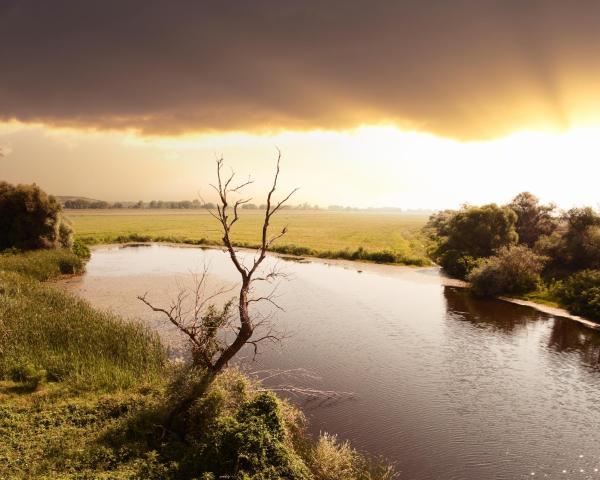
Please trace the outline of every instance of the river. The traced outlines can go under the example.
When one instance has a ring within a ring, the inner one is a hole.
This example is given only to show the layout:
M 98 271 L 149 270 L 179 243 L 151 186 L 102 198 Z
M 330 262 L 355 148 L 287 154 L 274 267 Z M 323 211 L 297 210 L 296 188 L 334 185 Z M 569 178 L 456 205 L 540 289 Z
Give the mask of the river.
M 308 376 L 297 373 L 290 378 L 276 377 L 279 382 L 351 394 L 332 401 L 296 399 L 309 417 L 312 433 L 326 431 L 348 440 L 359 449 L 384 456 L 394 462 L 403 480 L 455 479 L 600 478 L 600 334 L 569 320 L 498 300 L 477 300 L 464 290 L 450 285 L 435 268 L 420 269 L 371 265 L 350 262 L 294 261 L 268 256 L 267 267 L 276 264 L 289 275 L 277 290 L 277 301 L 284 311 L 261 311 L 275 314 L 274 323 L 291 335 L 279 346 L 265 345 L 257 359 L 245 366 L 249 371 L 303 369 L 312 373 Z M 207 266 L 214 285 L 233 285 L 239 278 L 227 255 L 220 250 L 154 245 L 131 248 L 112 246 L 95 249 L 84 276 L 68 280 L 65 287 L 99 307 L 110 309 L 157 329 L 176 354 L 183 348 L 179 334 L 135 298 L 141 294 L 163 305 L 190 281 L 190 273 Z

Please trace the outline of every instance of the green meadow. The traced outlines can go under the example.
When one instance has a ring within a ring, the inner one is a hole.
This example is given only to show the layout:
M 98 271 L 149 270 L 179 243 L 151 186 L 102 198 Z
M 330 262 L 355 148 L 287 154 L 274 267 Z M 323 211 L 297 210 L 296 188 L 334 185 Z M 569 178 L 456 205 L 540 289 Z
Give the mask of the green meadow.
M 274 217 L 271 230 L 275 232 L 287 226 L 289 232 L 278 242 L 273 250 L 283 253 L 318 256 L 328 258 L 339 258 L 419 265 L 428 265 L 425 243 L 421 230 L 427 220 L 427 215 L 393 213 L 283 210 Z M 206 211 L 172 210 L 115 210 L 67 210 L 66 214 L 72 223 L 77 237 L 89 244 L 108 243 L 131 240 L 165 241 L 212 244 L 220 243 L 221 233 L 218 222 Z M 233 239 L 238 246 L 252 246 L 258 243 L 263 217 L 261 211 L 242 210 L 240 219 L 234 228 Z

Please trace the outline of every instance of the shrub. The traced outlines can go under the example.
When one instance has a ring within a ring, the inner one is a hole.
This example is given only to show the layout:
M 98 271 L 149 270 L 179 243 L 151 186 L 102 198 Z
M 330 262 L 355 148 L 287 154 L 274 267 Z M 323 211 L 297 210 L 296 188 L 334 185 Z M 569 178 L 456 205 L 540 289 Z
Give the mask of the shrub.
M 481 261 L 479 265 L 472 270 L 468 277 L 473 292 L 480 296 L 491 296 L 503 294 L 522 294 L 535 290 L 541 282 L 540 274 L 544 265 L 544 259 L 523 244 L 501 248 L 496 255 Z
M 562 283 L 562 284 L 557 290 L 557 294 L 561 302 L 571 313 L 584 316 L 600 322 L 600 270 L 584 270 L 573 275 Z
M 43 248 L 53 248 L 59 246 L 70 247 L 71 229 L 61 216 L 61 207 L 54 197 L 49 196 L 36 185 L 12 185 L 5 182 L 0 182 L 0 251 L 13 247 L 23 250 Z
M 446 273 L 454 277 L 461 278 L 466 278 L 470 273 L 479 263 L 477 259 L 470 255 L 468 255 L 456 250 L 447 250 L 437 256 L 437 260 Z
M 270 248 L 270 250 L 277 253 L 289 255 L 304 256 L 314 255 L 315 252 L 311 249 L 304 247 L 293 245 L 275 245 Z
M 217 463 L 214 473 L 229 472 L 236 473 L 241 472 L 264 478 L 308 479 L 308 469 L 286 442 L 286 433 L 278 400 L 272 393 L 262 393 L 242 404 L 234 416 L 226 417 L 217 422 L 217 428 L 210 429 L 206 438 L 207 452 L 211 452 L 211 458 Z
M 73 253 L 78 257 L 82 259 L 88 259 L 91 257 L 91 253 L 89 247 L 82 241 L 78 239 L 74 241 L 72 248 Z
M 46 380 L 47 374 L 46 370 L 36 367 L 32 362 L 25 362 L 23 363 L 18 363 L 14 365 L 9 373 L 9 378 L 15 382 L 21 382 L 29 389 L 34 390 L 42 383 Z
M 310 478 L 309 471 L 293 443 L 293 432 L 297 418 L 286 413 L 293 408 L 277 398 L 273 393 L 257 391 L 246 377 L 235 369 L 227 369 L 218 375 L 204 395 L 198 399 L 187 413 L 186 422 L 189 426 L 184 438 L 170 437 L 170 444 L 157 444 L 162 458 L 178 465 L 171 478 L 189 479 L 194 478 L 235 478 L 304 480 Z M 203 372 L 182 366 L 169 388 L 166 404 L 171 405 L 183 391 L 193 387 Z M 149 442 L 153 443 L 154 431 L 148 426 L 161 421 L 146 419 L 140 427 L 149 431 L 147 438 Z M 139 431 L 140 425 L 132 427 Z

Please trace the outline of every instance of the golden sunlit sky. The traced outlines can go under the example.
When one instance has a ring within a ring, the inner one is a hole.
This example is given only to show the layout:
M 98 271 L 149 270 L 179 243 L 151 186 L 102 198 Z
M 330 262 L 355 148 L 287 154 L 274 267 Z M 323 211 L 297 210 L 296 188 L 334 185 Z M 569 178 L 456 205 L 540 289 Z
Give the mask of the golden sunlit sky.
M 596 181 L 600 176 L 600 2 L 575 1 L 329 1 L 198 1 L 194 2 L 108 1 L 103 2 L 6 0 L 0 3 L 0 179 L 17 183 L 36 183 L 55 195 L 78 195 L 112 201 L 179 200 L 211 195 L 206 185 L 214 179 L 214 159 L 221 155 L 242 177 L 250 174 L 258 180 L 253 189 L 259 204 L 279 147 L 283 154 L 282 188 L 301 187 L 295 201 L 363 207 L 450 208 L 464 203 L 505 202 L 524 189 L 563 207 L 600 203 Z

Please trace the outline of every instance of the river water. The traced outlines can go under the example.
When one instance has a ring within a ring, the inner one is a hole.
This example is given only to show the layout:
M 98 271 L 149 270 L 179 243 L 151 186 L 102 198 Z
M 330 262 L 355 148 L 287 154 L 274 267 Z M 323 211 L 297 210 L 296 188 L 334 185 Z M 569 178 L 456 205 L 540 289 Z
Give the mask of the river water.
M 248 356 L 246 369 L 256 371 L 278 369 L 296 371 L 289 379 L 279 375 L 270 381 L 273 386 L 290 383 L 304 387 L 353 393 L 334 400 L 297 400 L 308 415 L 312 432 L 328 431 L 352 442 L 355 447 L 391 459 L 404 480 L 557 478 L 584 479 L 600 477 L 600 334 L 569 320 L 540 313 L 532 309 L 500 301 L 472 299 L 463 289 L 450 286 L 437 270 L 379 266 L 347 262 L 297 262 L 269 256 L 266 268 L 277 264 L 289 277 L 277 287 L 277 302 L 284 311 L 271 311 L 263 306 L 261 314 L 274 313 L 274 323 L 290 335 L 281 346 L 265 346 L 253 363 Z M 146 293 L 149 299 L 164 305 L 190 282 L 190 272 L 199 272 L 205 264 L 210 271 L 209 284 L 234 285 L 239 278 L 227 255 L 219 250 L 154 245 L 134 248 L 104 247 L 94 251 L 84 276 L 67 281 L 67 288 L 99 307 L 110 309 L 155 327 L 176 353 L 184 347 L 179 336 L 160 316 L 149 311 L 135 296 Z M 304 376 L 299 368 L 312 373 Z

